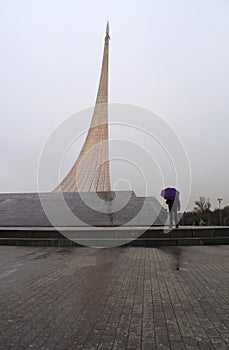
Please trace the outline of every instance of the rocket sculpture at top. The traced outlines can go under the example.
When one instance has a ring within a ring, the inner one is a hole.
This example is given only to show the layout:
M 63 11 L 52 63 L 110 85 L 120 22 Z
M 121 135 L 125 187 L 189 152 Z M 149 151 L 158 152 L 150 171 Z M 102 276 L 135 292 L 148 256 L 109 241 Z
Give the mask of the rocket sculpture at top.
M 107 22 L 105 41 L 102 65 L 99 86 L 95 105 L 89 130 L 84 143 L 77 159 L 73 166 L 69 172 L 55 189 L 54 192 L 103 192 L 110 191 L 110 168 L 109 161 L 108 138 L 108 83 L 109 49 L 109 42 L 110 38 L 109 33 L 109 23 Z

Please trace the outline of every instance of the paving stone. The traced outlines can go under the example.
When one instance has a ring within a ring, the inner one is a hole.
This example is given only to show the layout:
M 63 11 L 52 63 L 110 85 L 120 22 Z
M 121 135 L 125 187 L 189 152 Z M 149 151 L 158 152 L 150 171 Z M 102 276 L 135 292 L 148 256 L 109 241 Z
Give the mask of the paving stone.
M 229 246 L 177 247 L 165 247 L 155 248 L 133 247 L 102 249 L 85 248 L 7 247 L 0 246 L 0 305 L 1 309 L 0 332 L 0 350 L 48 349 L 53 350 L 86 350 L 93 349 L 108 350 L 189 349 L 223 350 L 229 347 L 228 312 L 228 274 L 229 270 L 228 257 Z M 177 263 L 181 266 L 180 271 L 176 270 Z

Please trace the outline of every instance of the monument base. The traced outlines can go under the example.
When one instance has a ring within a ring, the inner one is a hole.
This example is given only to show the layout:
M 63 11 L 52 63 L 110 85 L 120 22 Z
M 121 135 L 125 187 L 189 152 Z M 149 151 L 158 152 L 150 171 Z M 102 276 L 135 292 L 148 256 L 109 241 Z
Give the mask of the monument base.
M 85 226 L 100 227 L 133 226 L 163 226 L 167 219 L 167 212 L 154 197 L 139 197 L 135 195 L 134 191 L 113 191 L 109 192 L 72 192 L 32 193 L 12 193 L 0 194 L 0 227 L 61 227 L 81 227 Z

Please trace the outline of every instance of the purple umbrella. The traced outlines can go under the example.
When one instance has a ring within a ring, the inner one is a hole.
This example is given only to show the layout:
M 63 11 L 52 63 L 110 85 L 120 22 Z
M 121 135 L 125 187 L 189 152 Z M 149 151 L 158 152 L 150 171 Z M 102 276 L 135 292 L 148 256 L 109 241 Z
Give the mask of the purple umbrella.
M 166 188 L 161 191 L 161 196 L 166 199 L 175 200 L 176 196 L 178 199 L 179 195 L 179 191 L 174 188 Z

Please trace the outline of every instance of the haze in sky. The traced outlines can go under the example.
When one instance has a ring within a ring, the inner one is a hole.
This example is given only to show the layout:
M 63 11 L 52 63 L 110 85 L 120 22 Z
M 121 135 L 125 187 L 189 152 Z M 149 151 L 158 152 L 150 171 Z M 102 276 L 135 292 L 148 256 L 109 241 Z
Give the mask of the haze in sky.
M 192 209 L 197 198 L 202 195 L 210 199 L 213 210 L 217 205 L 217 198 L 223 198 L 222 206 L 229 205 L 229 164 L 228 160 L 229 104 L 229 2 L 225 0 L 159 0 L 125 1 L 45 0 L 33 1 L 25 0 L 17 1 L 0 1 L 0 95 L 1 141 L 0 192 L 37 192 L 37 178 L 39 158 L 46 141 L 57 127 L 67 118 L 84 109 L 93 106 L 97 92 L 103 49 L 106 21 L 110 21 L 110 102 L 125 103 L 142 107 L 155 113 L 172 128 L 186 150 L 190 164 L 192 176 L 191 191 L 188 209 Z M 65 161 L 62 176 L 66 173 L 79 153 L 81 144 Z M 161 188 L 154 185 L 158 174 L 151 172 L 152 182 L 151 194 L 159 198 Z M 139 134 L 136 139 L 139 144 L 143 143 L 143 135 Z M 52 157 L 47 166 L 47 175 L 52 168 Z M 119 169 L 113 164 L 113 171 L 118 177 Z M 122 129 L 122 136 L 125 140 L 129 135 Z M 126 168 L 127 181 L 132 176 Z M 53 183 L 45 190 L 51 190 L 57 183 Z M 133 187 L 140 188 L 139 183 L 134 183 Z M 133 121 L 136 125 L 138 121 L 133 115 Z M 172 181 L 167 181 L 166 185 L 173 185 Z M 87 120 L 89 127 L 90 115 Z M 111 116 L 113 122 L 115 117 Z

